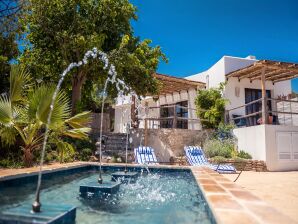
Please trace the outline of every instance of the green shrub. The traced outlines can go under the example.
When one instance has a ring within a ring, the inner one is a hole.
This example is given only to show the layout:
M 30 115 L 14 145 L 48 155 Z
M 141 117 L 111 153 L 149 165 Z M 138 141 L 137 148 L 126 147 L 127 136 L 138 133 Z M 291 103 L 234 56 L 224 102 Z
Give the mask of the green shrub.
M 49 151 L 47 151 L 45 155 L 45 162 L 47 163 L 51 162 L 56 161 L 58 160 L 58 156 L 57 151 L 53 150 Z
M 10 158 L 5 158 L 7 159 L 1 159 L 0 162 L 0 167 L 3 168 L 20 168 L 24 167 L 24 163 L 23 162 L 19 160 L 15 160 Z
M 227 100 L 223 97 L 222 92 L 224 88 L 225 83 L 221 83 L 219 88 L 215 88 L 203 89 L 198 90 L 197 95 L 195 99 L 196 111 L 198 116 L 201 120 L 203 127 L 210 128 L 217 128 L 220 123 L 223 122 L 224 118 L 225 106 L 227 102 Z
M 248 159 L 252 159 L 252 156 L 248 153 L 242 150 L 240 150 L 237 155 L 239 158 Z
M 78 156 L 78 159 L 82 161 L 89 161 L 89 160 L 92 155 L 92 149 L 88 148 L 85 148 L 81 150 Z
M 234 146 L 234 141 L 230 139 L 222 140 L 223 141 L 216 139 L 209 139 L 211 140 L 207 140 L 204 145 L 204 150 L 207 157 L 210 158 L 217 156 L 220 156 L 226 158 L 232 158 L 235 153 Z

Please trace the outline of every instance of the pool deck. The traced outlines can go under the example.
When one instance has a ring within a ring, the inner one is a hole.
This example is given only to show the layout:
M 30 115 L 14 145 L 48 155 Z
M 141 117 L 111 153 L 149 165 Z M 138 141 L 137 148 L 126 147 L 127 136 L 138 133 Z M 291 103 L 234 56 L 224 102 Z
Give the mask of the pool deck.
M 256 192 L 252 193 L 246 189 L 252 190 L 248 187 L 242 187 L 241 184 L 244 180 L 241 181 L 242 176 L 240 176 L 239 181 L 240 185 L 236 184 L 230 180 L 230 177 L 226 177 L 207 168 L 183 166 L 178 166 L 158 165 L 162 168 L 187 168 L 191 170 L 211 209 L 216 219 L 217 223 L 221 223 L 236 224 L 240 223 L 244 224 L 249 223 L 270 223 L 274 224 L 287 223 L 298 223 L 284 214 L 275 208 L 268 204 L 269 201 L 264 198 Z M 39 169 L 38 167 L 31 167 L 33 168 L 13 169 L 0 169 L 0 181 L 28 175 L 34 175 L 38 173 Z M 47 165 L 42 168 L 46 172 L 52 172 L 58 170 L 63 170 L 71 168 L 89 165 L 98 165 L 98 163 L 90 162 L 73 162 L 75 163 L 62 164 L 58 164 Z M 109 163 L 104 165 L 124 166 L 124 164 L 113 164 Z M 129 167 L 140 166 L 135 164 L 129 164 Z M 270 181 L 266 184 L 270 185 Z M 258 175 L 258 172 L 253 174 Z M 254 178 L 250 181 L 253 182 Z M 255 186 L 252 183 L 251 186 Z
M 246 171 L 241 174 L 239 179 L 237 180 L 237 184 L 256 195 L 268 203 L 293 219 L 298 223 L 298 171 L 278 172 L 260 172 Z M 232 180 L 235 176 L 233 175 L 223 175 L 228 178 Z

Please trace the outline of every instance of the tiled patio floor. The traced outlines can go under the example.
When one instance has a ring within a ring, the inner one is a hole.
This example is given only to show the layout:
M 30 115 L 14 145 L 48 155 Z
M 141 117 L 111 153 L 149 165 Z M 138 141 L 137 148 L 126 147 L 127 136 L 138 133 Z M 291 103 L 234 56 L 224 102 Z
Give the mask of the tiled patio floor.
M 298 171 L 284 172 L 258 172 L 246 171 L 241 174 L 239 179 L 237 180 L 237 184 L 242 187 L 256 195 L 266 202 L 282 212 L 292 218 L 298 223 Z M 230 179 L 234 179 L 236 177 L 233 175 L 226 175 L 224 176 Z

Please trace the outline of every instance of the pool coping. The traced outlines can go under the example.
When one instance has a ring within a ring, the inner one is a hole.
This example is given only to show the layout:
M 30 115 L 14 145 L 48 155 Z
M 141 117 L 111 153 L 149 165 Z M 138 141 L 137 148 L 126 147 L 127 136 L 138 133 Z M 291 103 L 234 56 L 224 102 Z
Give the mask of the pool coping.
M 206 167 L 162 165 L 149 165 L 150 168 L 190 170 L 194 177 L 212 212 L 216 222 L 220 224 L 225 223 L 234 224 L 238 224 L 240 219 L 242 224 L 249 223 L 270 223 L 274 224 L 285 223 L 291 224 L 296 222 L 276 209 L 269 205 L 258 197 L 220 174 Z M 23 169 L 6 169 L 0 170 L 0 182 L 17 178 L 33 176 L 38 174 L 39 168 L 34 166 L 33 168 Z M 98 166 L 98 162 L 74 162 L 76 163 L 62 164 L 57 164 L 43 167 L 43 174 L 89 166 Z M 115 163 L 103 163 L 102 166 L 108 166 L 125 167 L 125 164 Z M 127 164 L 128 167 L 133 168 L 137 168 L 142 167 L 138 164 Z

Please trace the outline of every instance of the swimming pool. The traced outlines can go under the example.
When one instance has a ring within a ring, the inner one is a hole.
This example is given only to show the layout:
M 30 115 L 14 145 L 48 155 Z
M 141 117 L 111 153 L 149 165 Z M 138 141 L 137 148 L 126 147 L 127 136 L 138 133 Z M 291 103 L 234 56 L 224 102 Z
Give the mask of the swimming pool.
M 43 180 L 43 188 L 41 196 L 41 202 L 73 205 L 77 207 L 76 223 L 122 223 L 120 224 L 132 223 L 215 223 L 214 218 L 190 170 L 184 169 L 150 169 L 150 173 L 139 168 L 133 168 L 140 173 L 136 182 L 131 184 L 122 184 L 118 193 L 113 195 L 107 195 L 101 198 L 81 197 L 79 193 L 79 186 L 90 182 L 98 178 L 97 166 L 89 166 L 87 167 L 77 168 L 65 171 L 45 174 Z M 36 186 L 36 176 L 20 178 L 0 182 L 0 210 L 17 206 L 24 203 L 33 203 Z M 123 168 L 113 167 L 104 167 L 104 173 L 103 177 L 104 181 L 110 179 L 110 174 L 118 170 L 123 170 Z

